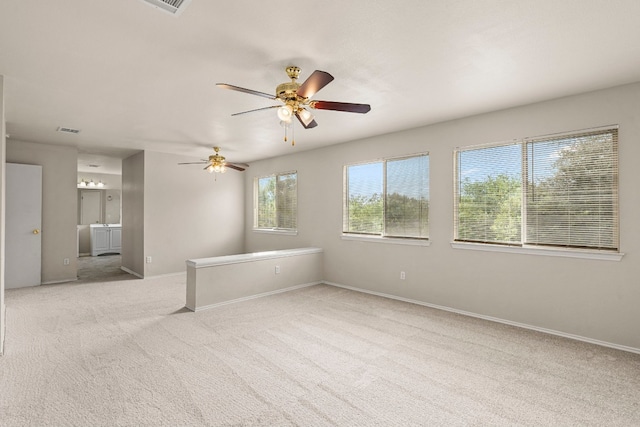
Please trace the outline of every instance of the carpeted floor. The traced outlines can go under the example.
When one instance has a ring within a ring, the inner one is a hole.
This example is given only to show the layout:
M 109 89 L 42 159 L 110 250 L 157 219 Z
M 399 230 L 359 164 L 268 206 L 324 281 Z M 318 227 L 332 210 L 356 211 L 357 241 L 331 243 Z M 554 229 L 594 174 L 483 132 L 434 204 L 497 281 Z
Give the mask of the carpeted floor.
M 605 348 L 324 285 L 320 285 L 195 313 L 184 310 L 185 277 L 177 276 L 152 279 L 62 284 L 6 291 L 7 319 L 6 354 L 0 358 L 0 426 L 502 426 L 640 426 L 640 355 Z

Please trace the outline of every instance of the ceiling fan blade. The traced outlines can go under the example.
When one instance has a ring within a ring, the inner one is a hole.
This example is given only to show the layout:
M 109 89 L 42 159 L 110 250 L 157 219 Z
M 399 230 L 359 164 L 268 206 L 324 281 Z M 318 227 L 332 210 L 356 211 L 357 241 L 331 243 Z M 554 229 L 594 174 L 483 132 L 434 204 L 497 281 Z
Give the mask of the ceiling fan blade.
M 231 162 L 227 162 L 226 165 L 230 165 L 229 164 L 240 167 L 244 168 L 248 168 L 250 165 L 245 163 Z
M 243 171 L 246 169 L 234 164 L 227 163 L 226 162 L 225 167 L 233 169 L 239 171 Z
M 317 123 L 312 116 L 305 122 L 299 113 L 298 112 L 294 115 L 298 118 L 299 121 L 305 129 L 315 128 L 318 124 Z
M 197 164 L 202 164 L 209 163 L 206 161 L 201 161 L 199 162 L 188 162 L 178 163 L 178 165 L 182 165 Z
M 216 86 L 225 89 L 233 90 L 241 92 L 255 95 L 263 97 L 274 100 L 277 98 L 274 95 L 270 94 L 240 87 L 228 84 L 221 83 L 217 83 Z
M 311 108 L 325 110 L 330 110 L 347 112 L 360 113 L 364 114 L 368 112 L 372 109 L 369 104 L 361 104 L 349 103 L 326 101 L 312 101 L 309 105 Z
M 300 96 L 304 98 L 309 98 L 319 91 L 334 79 L 334 77 L 328 73 L 320 70 L 315 70 L 305 81 L 298 89 L 296 93 Z
M 276 106 L 272 106 L 255 109 L 242 112 L 240 112 L 232 114 L 232 116 L 235 116 L 253 112 L 270 109 L 277 108 L 281 107 L 281 105 L 274 105 Z
M 205 170 L 210 169 L 208 168 L 212 166 L 210 162 L 205 168 L 202 169 Z

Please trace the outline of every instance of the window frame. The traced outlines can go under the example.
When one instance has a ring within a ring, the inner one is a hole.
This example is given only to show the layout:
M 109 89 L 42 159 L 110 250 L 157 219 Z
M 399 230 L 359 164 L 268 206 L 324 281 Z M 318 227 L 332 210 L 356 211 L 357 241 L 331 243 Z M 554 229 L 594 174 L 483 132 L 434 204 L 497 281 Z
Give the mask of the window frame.
M 290 171 L 274 173 L 266 175 L 254 176 L 253 183 L 253 200 L 254 204 L 253 211 L 253 224 L 252 231 L 262 233 L 292 235 L 297 235 L 298 217 L 297 201 L 298 195 L 298 175 L 297 170 L 292 170 Z M 276 207 L 274 213 L 277 222 L 278 213 L 277 206 L 278 206 L 277 199 L 277 186 L 278 178 L 287 175 L 295 175 L 295 205 L 293 214 L 295 221 L 295 228 L 274 227 L 259 227 L 259 213 L 260 209 L 259 202 L 259 186 L 260 180 L 267 178 L 274 178 L 276 182 L 276 190 L 275 195 L 276 199 L 275 203 Z
M 453 152 L 453 180 L 454 212 L 452 248 L 457 249 L 480 250 L 498 252 L 507 252 L 534 255 L 556 256 L 620 261 L 625 254 L 620 251 L 619 178 L 619 155 L 618 151 L 619 139 L 619 125 L 611 125 L 595 128 L 585 129 L 501 142 L 461 147 L 456 148 Z M 613 144 L 614 156 L 614 174 L 615 178 L 613 192 L 615 199 L 615 235 L 617 239 L 615 247 L 610 249 L 581 247 L 546 244 L 535 244 L 527 243 L 527 225 L 528 171 L 528 164 L 527 151 L 529 144 L 556 140 L 573 137 L 577 138 L 591 134 L 603 133 L 615 132 Z M 460 187 L 460 175 L 459 152 L 470 150 L 504 146 L 520 145 L 522 167 L 521 178 L 521 234 L 519 243 L 484 242 L 480 241 L 458 240 L 459 220 L 459 206 L 461 194 Z
M 427 194 L 430 196 L 430 157 L 429 152 L 421 152 L 417 153 L 391 157 L 380 158 L 371 160 L 355 162 L 343 165 L 342 233 L 340 237 L 344 240 L 373 242 L 378 243 L 387 243 L 420 246 L 430 246 L 430 238 L 428 233 L 426 237 L 388 235 L 385 233 L 386 219 L 387 177 L 387 162 L 411 159 L 421 157 L 426 157 L 427 161 Z M 354 166 L 382 163 L 382 233 L 369 233 L 345 231 L 348 227 L 349 221 L 348 197 L 349 191 L 348 168 Z M 429 221 L 430 217 L 427 212 L 427 232 L 429 232 Z M 430 197 L 426 200 L 430 202 Z

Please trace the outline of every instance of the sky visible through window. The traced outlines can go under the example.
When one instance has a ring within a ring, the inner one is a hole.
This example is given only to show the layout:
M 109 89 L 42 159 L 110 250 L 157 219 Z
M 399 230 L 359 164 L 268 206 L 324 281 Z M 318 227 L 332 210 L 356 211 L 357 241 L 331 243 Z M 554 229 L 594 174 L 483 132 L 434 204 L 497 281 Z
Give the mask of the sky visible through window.
M 522 172 L 522 147 L 520 143 L 484 148 L 459 151 L 459 164 L 465 165 L 458 178 L 462 181 L 467 178 L 472 182 L 481 182 L 486 180 L 489 176 L 494 178 L 501 174 L 520 179 Z M 383 171 L 383 161 L 349 166 L 348 170 L 350 183 L 355 184 L 350 189 L 350 196 L 361 196 L 382 193 Z M 559 156 L 561 151 L 568 148 L 571 144 L 572 140 L 557 140 L 557 150 L 545 153 L 549 161 L 539 163 L 548 167 L 542 169 L 538 166 L 536 178 L 540 179 L 553 175 L 555 171 L 552 165 Z M 412 197 L 420 196 L 420 188 L 405 188 L 399 182 L 396 187 L 388 188 L 388 192 L 396 192 Z M 428 157 L 416 156 L 415 160 L 402 166 L 410 168 L 415 174 L 420 168 L 424 168 L 424 162 L 428 162 Z M 529 162 L 533 161 L 529 152 Z
M 459 164 L 465 166 L 459 172 L 460 183 L 468 178 L 470 182 L 483 182 L 489 177 L 495 178 L 500 175 L 504 175 L 520 179 L 522 174 L 522 144 L 512 144 L 507 145 L 459 151 Z M 555 172 L 554 163 L 559 158 L 562 151 L 570 148 L 573 142 L 571 139 L 561 139 L 548 144 L 554 144 L 557 148 L 553 150 L 534 150 L 535 144 L 529 146 L 528 156 L 529 170 L 532 171 L 532 162 L 536 160 L 536 181 L 552 176 Z M 535 158 L 534 154 L 546 156 L 546 162 Z
M 388 174 L 395 178 L 387 178 L 387 194 L 397 193 L 418 199 L 425 197 L 425 191 L 428 199 L 428 173 L 429 157 L 424 155 L 413 157 L 387 160 Z M 383 189 L 383 175 L 384 161 L 361 164 L 348 166 L 349 186 L 349 196 L 370 196 L 374 194 L 382 195 Z M 422 176 L 422 180 L 415 180 L 415 176 Z
M 350 197 L 357 196 L 370 196 L 373 194 L 381 195 L 383 190 L 383 166 L 382 162 L 354 165 L 348 166 L 349 194 Z
M 463 165 L 459 172 L 459 181 L 463 182 L 467 179 L 472 182 L 481 182 L 486 180 L 489 176 L 494 178 L 500 175 L 506 175 L 511 177 L 520 178 L 522 171 L 522 160 L 521 145 L 508 145 L 461 151 L 459 153 L 459 165 Z

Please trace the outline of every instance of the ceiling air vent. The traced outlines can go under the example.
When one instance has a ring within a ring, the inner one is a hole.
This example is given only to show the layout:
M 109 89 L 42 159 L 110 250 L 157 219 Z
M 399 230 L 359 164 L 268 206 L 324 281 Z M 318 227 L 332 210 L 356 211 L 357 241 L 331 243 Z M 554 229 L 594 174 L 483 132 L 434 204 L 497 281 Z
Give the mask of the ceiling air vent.
M 144 2 L 173 15 L 178 16 L 181 14 L 191 1 L 192 0 L 142 0 Z
M 58 127 L 57 130 L 59 132 L 70 133 L 74 134 L 78 134 L 80 131 L 79 129 L 75 129 L 67 127 Z

